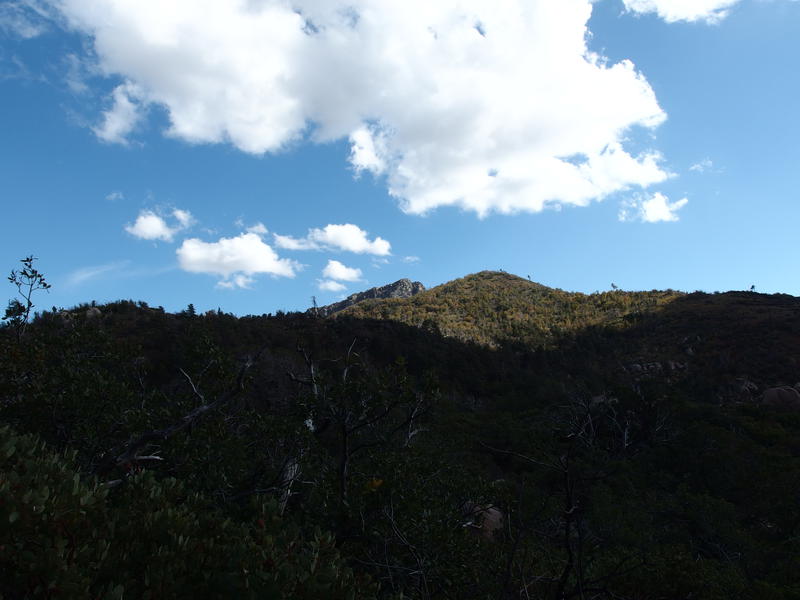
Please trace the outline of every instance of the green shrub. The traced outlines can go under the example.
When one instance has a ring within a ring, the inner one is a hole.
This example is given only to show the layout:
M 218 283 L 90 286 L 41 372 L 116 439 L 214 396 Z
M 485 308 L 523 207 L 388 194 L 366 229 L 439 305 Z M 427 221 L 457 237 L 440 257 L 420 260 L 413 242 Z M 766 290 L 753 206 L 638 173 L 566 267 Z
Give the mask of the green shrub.
M 344 565 L 331 535 L 316 531 L 311 539 L 303 539 L 297 529 L 281 521 L 273 502 L 258 505 L 253 523 L 239 523 L 225 519 L 201 495 L 188 493 L 182 484 L 172 478 L 158 482 L 150 472 L 135 475 L 113 490 L 95 480 L 83 480 L 73 466 L 74 454 L 58 455 L 51 452 L 36 437 L 16 435 L 9 427 L 0 428 L 0 593 L 3 598 L 310 598 L 372 598 L 377 590 L 366 578 L 359 579 Z

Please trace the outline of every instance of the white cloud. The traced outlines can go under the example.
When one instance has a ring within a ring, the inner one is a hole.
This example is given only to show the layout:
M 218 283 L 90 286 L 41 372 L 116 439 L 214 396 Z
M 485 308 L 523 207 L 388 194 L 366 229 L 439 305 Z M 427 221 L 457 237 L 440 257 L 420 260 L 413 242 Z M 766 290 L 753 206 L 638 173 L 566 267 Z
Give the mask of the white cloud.
M 330 224 L 321 229 L 312 229 L 308 236 L 309 240 L 323 247 L 337 249 L 361 254 L 365 253 L 383 256 L 390 254 L 391 243 L 378 236 L 370 242 L 367 232 L 352 224 L 344 224 L 340 225 Z
M 336 260 L 329 260 L 323 271 L 323 277 L 330 279 L 341 281 L 355 282 L 360 280 L 362 276 L 362 272 L 360 269 L 348 267 Z
M 136 237 L 147 240 L 156 240 L 171 241 L 175 232 L 166 222 L 163 218 L 150 211 L 145 210 L 140 213 L 134 223 L 125 226 L 125 230 Z
M 128 145 L 127 137 L 144 117 L 142 107 L 138 100 L 140 92 L 135 84 L 128 82 L 116 87 L 112 93 L 113 106 L 103 113 L 103 122 L 98 126 L 94 127 L 93 131 L 97 137 L 106 142 Z
M 406 256 L 402 259 L 404 263 L 416 263 L 421 261 L 420 257 L 411 255 L 413 256 Z
M 693 172 L 703 173 L 712 170 L 714 166 L 713 161 L 708 158 L 705 158 L 699 162 L 694 164 L 690 166 L 689 170 Z
M 289 250 L 318 250 L 323 249 L 345 251 L 361 254 L 371 254 L 379 256 L 385 256 L 390 254 L 391 244 L 379 236 L 370 241 L 367 232 L 353 224 L 330 224 L 322 228 L 310 229 L 308 235 L 304 238 L 296 238 L 275 234 L 274 238 L 277 246 Z
M 113 191 L 111 192 L 105 196 L 105 200 L 106 200 L 110 202 L 114 202 L 119 201 L 124 199 L 124 195 L 122 192 L 118 191 Z
M 0 5 L 0 28 L 22 39 L 30 39 L 41 35 L 49 28 L 48 23 L 50 16 L 49 10 L 42 3 L 35 0 L 17 0 L 15 1 L 7 1 Z
M 386 156 L 388 152 L 385 136 L 365 127 L 360 127 L 350 134 L 349 139 L 351 146 L 350 162 L 359 174 L 362 171 L 370 171 L 376 175 L 384 173 L 387 167 L 386 162 L 382 156 Z
M 176 218 L 180 225 L 180 228 L 183 229 L 187 228 L 193 224 L 194 220 L 190 212 L 180 209 L 174 209 L 172 214 Z
M 253 275 L 262 274 L 293 278 L 298 265 L 293 261 L 279 257 L 272 247 L 262 241 L 260 236 L 254 233 L 243 233 L 236 237 L 230 238 L 221 238 L 216 242 L 205 242 L 195 238 L 186 239 L 176 251 L 180 267 L 187 272 L 212 274 L 222 277 L 218 285 L 222 287 L 232 288 L 236 287 L 247 288 L 254 282 Z
M 64 80 L 68 88 L 76 95 L 83 95 L 91 93 L 91 90 L 88 81 L 91 74 L 92 65 L 75 54 L 69 53 L 63 58 L 63 64 L 65 73 Z
M 343 291 L 347 289 L 345 285 L 336 281 L 330 280 L 318 280 L 318 288 L 323 291 L 335 292 L 339 292 Z
M 0 47 L 0 81 L 15 80 L 47 82 L 47 78 L 42 75 L 36 75 L 18 55 L 9 55 L 3 52 Z
M 129 261 L 119 261 L 100 265 L 83 267 L 75 270 L 67 276 L 67 286 L 76 286 L 111 272 L 117 272 L 121 269 L 129 264 Z
M 655 13 L 669 23 L 680 21 L 704 21 L 711 24 L 719 22 L 726 17 L 731 7 L 739 2 L 739 0 L 622 0 L 627 10 L 638 13 Z
M 666 118 L 649 84 L 629 60 L 613 64 L 588 50 L 586 41 L 593 0 L 510 0 L 500 3 L 472 0 L 449 3 L 420 0 L 293 0 L 171 0 L 168 4 L 122 0 L 57 0 L 70 25 L 90 37 L 102 73 L 125 81 L 114 92 L 114 104 L 96 131 L 102 140 L 123 142 L 151 104 L 164 108 L 170 123 L 167 134 L 193 143 L 229 143 L 248 153 L 277 152 L 308 137 L 318 142 L 349 139 L 350 161 L 355 171 L 380 175 L 403 210 L 417 215 L 449 204 L 485 215 L 494 212 L 538 211 L 559 204 L 584 205 L 618 191 L 658 183 L 667 177 L 655 152 L 633 155 L 622 145 L 631 127 L 655 128 Z M 630 10 L 645 11 L 648 6 L 628 0 Z M 287 248 L 311 243 L 283 238 Z
M 178 209 L 174 209 L 170 215 L 178 222 L 175 226 L 170 226 L 163 217 L 150 210 L 142 210 L 133 224 L 126 225 L 124 229 L 132 235 L 141 239 L 150 240 L 158 240 L 171 242 L 176 234 L 186 229 L 194 223 L 194 219 L 189 211 Z
M 274 234 L 274 240 L 276 245 L 281 248 L 289 250 L 316 250 L 320 249 L 319 246 L 307 239 L 299 239 L 284 235 Z
M 684 198 L 674 202 L 670 202 L 668 197 L 659 192 L 655 192 L 652 196 L 636 198 L 624 204 L 620 210 L 619 217 L 620 221 L 631 221 L 638 220 L 649 223 L 662 222 L 672 222 L 680 220 L 676 212 L 688 204 L 688 199 Z
M 237 274 L 226 280 L 222 280 L 217 283 L 217 287 L 228 289 L 233 289 L 237 288 L 246 289 L 251 289 L 252 285 L 256 280 L 252 277 L 241 274 Z
M 246 232 L 254 233 L 260 235 L 264 235 L 268 233 L 268 230 L 264 224 L 259 222 L 254 225 L 246 228 Z

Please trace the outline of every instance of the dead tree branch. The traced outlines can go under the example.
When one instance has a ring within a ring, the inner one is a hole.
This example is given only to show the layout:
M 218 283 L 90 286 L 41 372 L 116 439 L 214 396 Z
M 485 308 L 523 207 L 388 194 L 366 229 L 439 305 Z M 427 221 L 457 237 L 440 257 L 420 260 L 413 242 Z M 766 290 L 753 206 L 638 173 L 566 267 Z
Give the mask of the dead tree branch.
M 94 472 L 101 476 L 117 466 L 133 463 L 140 459 L 138 452 L 155 442 L 161 442 L 165 441 L 175 434 L 189 427 L 214 410 L 226 404 L 239 395 L 244 388 L 245 377 L 252 366 L 257 362 L 264 351 L 263 347 L 253 358 L 247 357 L 239 371 L 234 386 L 227 392 L 212 402 L 204 403 L 185 415 L 178 421 L 164 428 L 147 432 L 130 442 L 121 449 L 109 452 L 97 467 Z M 205 402 L 203 395 L 197 390 L 192 381 L 185 372 L 181 370 L 190 382 L 195 393 Z

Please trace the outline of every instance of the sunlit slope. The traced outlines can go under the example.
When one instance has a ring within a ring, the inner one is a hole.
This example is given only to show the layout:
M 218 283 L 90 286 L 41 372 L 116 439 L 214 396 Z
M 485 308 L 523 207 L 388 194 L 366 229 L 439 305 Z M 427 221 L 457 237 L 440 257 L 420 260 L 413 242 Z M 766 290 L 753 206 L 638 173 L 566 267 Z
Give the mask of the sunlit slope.
M 642 314 L 654 312 L 684 294 L 674 291 L 626 292 L 618 290 L 592 294 L 573 293 L 551 288 L 505 272 L 484 271 L 449 282 L 406 299 L 367 300 L 350 307 L 338 315 L 362 318 L 388 319 L 423 328 L 438 330 L 445 336 L 495 346 L 511 341 L 533 346 L 548 345 L 560 337 L 594 325 L 624 325 Z

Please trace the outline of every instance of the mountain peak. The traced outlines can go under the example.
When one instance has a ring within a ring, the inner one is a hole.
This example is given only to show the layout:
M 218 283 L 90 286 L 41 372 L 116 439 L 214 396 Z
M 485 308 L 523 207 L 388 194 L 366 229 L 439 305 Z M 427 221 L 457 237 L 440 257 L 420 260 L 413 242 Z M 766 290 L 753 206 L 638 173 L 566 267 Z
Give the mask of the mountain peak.
M 343 310 L 365 300 L 397 298 L 402 299 L 409 298 L 425 290 L 425 286 L 419 282 L 413 282 L 407 278 L 403 278 L 393 283 L 378 287 L 374 287 L 364 291 L 352 294 L 342 301 L 316 308 L 316 314 L 325 317 Z M 308 312 L 313 314 L 315 309 L 311 308 Z
M 444 286 L 468 282 L 475 282 L 485 284 L 493 282 L 505 284 L 524 284 L 530 286 L 532 285 L 541 290 L 550 288 L 542 284 L 533 281 L 530 276 L 524 277 L 502 270 L 483 270 L 443 284 Z

